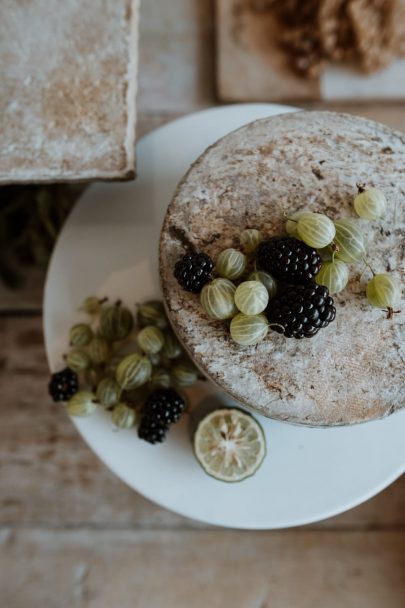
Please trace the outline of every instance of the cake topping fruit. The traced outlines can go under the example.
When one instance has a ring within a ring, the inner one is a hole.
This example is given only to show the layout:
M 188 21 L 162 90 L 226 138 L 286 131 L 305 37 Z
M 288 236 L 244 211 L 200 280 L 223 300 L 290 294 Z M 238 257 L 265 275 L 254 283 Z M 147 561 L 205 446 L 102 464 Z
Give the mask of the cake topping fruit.
M 185 254 L 175 265 L 174 276 L 182 287 L 187 291 L 194 293 L 199 293 L 204 285 L 210 280 L 212 270 L 214 266 L 213 262 L 207 254 L 203 253 L 196 253 L 194 254 Z
M 304 210 L 293 213 L 286 221 L 287 236 L 276 235 L 263 239 L 261 232 L 255 228 L 247 228 L 240 233 L 240 241 L 243 252 L 233 248 L 227 248 L 218 254 L 212 279 L 201 290 L 200 301 L 202 308 L 211 319 L 226 322 L 233 340 L 243 346 L 256 345 L 265 338 L 270 327 L 288 337 L 300 338 L 312 336 L 335 319 L 336 311 L 331 295 L 342 291 L 349 283 L 349 269 L 347 264 L 363 261 L 368 265 L 366 258 L 366 240 L 358 220 L 347 218 L 332 220 L 324 214 Z M 365 190 L 360 187 L 354 203 L 357 212 L 363 217 L 376 218 L 382 215 L 386 206 L 385 196 L 378 189 L 372 188 Z M 373 280 L 367 290 L 370 302 L 387 309 L 389 319 L 393 314 L 394 286 L 389 295 L 387 286 L 379 298 L 376 294 Z M 321 296 L 322 288 L 327 288 L 327 295 Z
M 240 242 L 243 249 L 245 253 L 250 254 L 255 252 L 258 246 L 262 239 L 260 231 L 256 229 L 251 228 L 243 230 L 240 236 Z
M 400 283 L 391 274 L 385 273 L 374 274 L 373 278 L 368 282 L 366 289 L 367 300 L 375 307 L 387 310 L 387 317 L 391 319 L 395 312 L 394 307 L 398 304 L 401 293 Z
M 297 223 L 297 234 L 300 239 L 309 246 L 315 248 L 322 248 L 332 243 L 335 236 L 335 227 L 333 222 L 325 215 L 318 213 L 307 212 L 298 217 Z
M 242 313 L 238 313 L 232 320 L 230 326 L 230 333 L 233 340 L 243 346 L 252 346 L 257 344 L 265 338 L 268 332 L 269 324 L 266 318 L 263 314 L 255 315 L 246 315 Z
M 333 300 L 329 295 L 327 287 L 311 283 L 311 285 L 294 285 L 288 286 L 270 302 L 267 312 L 267 316 L 270 326 L 275 331 L 282 334 L 286 337 L 292 337 L 300 339 L 313 337 L 320 329 L 325 327 L 335 319 L 336 311 Z
M 234 299 L 236 288 L 234 284 L 230 280 L 223 278 L 217 278 L 203 287 L 200 297 L 201 306 L 210 318 L 217 320 L 223 320 L 231 318 L 237 313 L 237 310 Z
M 246 315 L 256 315 L 264 311 L 267 306 L 269 299 L 269 295 L 265 286 L 259 281 L 250 280 L 241 283 L 236 289 L 234 296 L 236 306 L 240 311 Z
M 341 219 L 335 221 L 336 234 L 334 240 L 335 258 L 344 262 L 350 263 L 354 263 L 364 258 L 366 251 L 365 239 L 363 233 L 358 225 L 358 221 L 351 219 Z
M 236 408 L 224 408 L 213 411 L 201 420 L 194 435 L 193 443 L 195 456 L 206 473 L 218 480 L 228 482 L 239 482 L 255 474 L 261 465 L 266 454 L 266 442 L 263 430 L 259 423 L 251 415 Z
M 315 282 L 319 285 L 323 285 L 327 287 L 330 294 L 334 294 L 343 290 L 347 285 L 349 278 L 349 267 L 343 262 L 335 259 L 332 261 L 324 261 L 319 272 L 315 278 Z
M 232 248 L 228 248 L 221 252 L 218 256 L 216 264 L 216 271 L 218 272 L 219 276 L 232 281 L 239 279 L 243 274 L 247 265 L 247 259 L 244 253 Z
M 259 244 L 257 259 L 259 266 L 277 279 L 291 283 L 304 283 L 312 280 L 319 271 L 321 266 L 321 258 L 315 249 L 292 237 L 284 237 L 276 236 L 263 241 Z
M 67 367 L 59 372 L 52 374 L 48 387 L 49 392 L 54 402 L 62 401 L 66 401 L 78 391 L 78 376 L 74 371 Z
M 277 284 L 274 278 L 268 273 L 262 270 L 256 270 L 248 276 L 248 281 L 259 281 L 266 287 L 268 294 L 270 300 L 277 292 Z
M 298 211 L 290 215 L 286 222 L 285 227 L 286 231 L 288 235 L 293 237 L 298 238 L 297 229 L 298 223 L 298 219 L 301 217 L 306 213 L 312 213 L 308 211 L 302 210 L 303 211 Z
M 361 218 L 369 220 L 376 220 L 385 215 L 387 204 L 386 197 L 382 191 L 373 187 L 365 188 L 359 185 L 359 193 L 354 200 L 354 207 L 356 212 Z

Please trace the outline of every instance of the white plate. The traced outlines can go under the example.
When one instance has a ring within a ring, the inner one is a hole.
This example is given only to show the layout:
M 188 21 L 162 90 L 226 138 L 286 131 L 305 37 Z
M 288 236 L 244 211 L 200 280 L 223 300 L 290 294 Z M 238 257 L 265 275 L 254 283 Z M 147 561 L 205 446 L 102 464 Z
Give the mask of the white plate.
M 108 416 L 101 411 L 91 418 L 73 420 L 82 436 L 104 463 L 127 484 L 156 503 L 191 518 L 228 527 L 252 529 L 282 528 L 317 521 L 349 509 L 376 494 L 397 478 L 405 469 L 405 410 L 386 419 L 352 427 L 317 429 L 294 426 L 259 417 L 267 437 L 268 453 L 263 465 L 255 476 L 239 484 L 224 484 L 206 476 L 193 457 L 186 418 L 174 426 L 164 444 L 152 446 L 138 439 L 135 430 L 114 432 Z M 119 296 L 129 305 L 159 294 L 157 263 L 158 238 L 164 214 L 177 182 L 200 153 L 210 144 L 230 131 L 254 119 L 293 110 L 284 106 L 265 104 L 242 104 L 211 109 L 179 119 L 147 135 L 138 145 L 138 177 L 135 182 L 120 184 L 95 183 L 86 191 L 66 223 L 58 242 L 51 262 L 45 292 L 44 310 L 46 347 L 51 369 L 55 371 L 62 366 L 62 355 L 66 348 L 68 327 L 81 317 L 75 311 L 85 296 L 91 294 Z M 206 381 L 193 394 L 194 404 L 209 396 L 225 403 L 230 401 Z

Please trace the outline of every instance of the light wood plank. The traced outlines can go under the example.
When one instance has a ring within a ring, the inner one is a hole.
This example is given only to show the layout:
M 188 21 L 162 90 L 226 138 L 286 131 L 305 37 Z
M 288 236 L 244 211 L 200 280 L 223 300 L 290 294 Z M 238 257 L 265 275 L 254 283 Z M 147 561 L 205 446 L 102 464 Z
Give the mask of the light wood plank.
M 127 487 L 102 464 L 81 439 L 61 407 L 52 403 L 46 393 L 48 370 L 43 348 L 41 317 L 2 317 L 0 319 L 1 348 L 0 353 L 0 525 L 20 526 L 71 527 L 78 526 L 159 528 L 201 526 L 154 505 Z M 380 495 L 354 510 L 320 524 L 316 527 L 336 529 L 405 526 L 405 476 Z
M 139 111 L 181 111 L 185 113 L 202 106 L 215 102 L 215 55 L 214 32 L 214 9 L 212 0 L 170 0 L 170 2 L 141 2 L 140 36 L 139 81 L 138 106 Z
M 402 608 L 405 604 L 405 532 L 363 533 L 275 532 L 185 531 L 147 532 L 75 531 L 63 532 L 30 530 L 2 533 L 3 544 L 0 559 L 0 590 L 1 605 L 10 608 L 63 608 L 70 606 L 85 608 L 110 608 L 114 606 L 145 608 L 222 608 L 230 606 L 250 608 L 312 608 L 317 605 L 332 608 Z

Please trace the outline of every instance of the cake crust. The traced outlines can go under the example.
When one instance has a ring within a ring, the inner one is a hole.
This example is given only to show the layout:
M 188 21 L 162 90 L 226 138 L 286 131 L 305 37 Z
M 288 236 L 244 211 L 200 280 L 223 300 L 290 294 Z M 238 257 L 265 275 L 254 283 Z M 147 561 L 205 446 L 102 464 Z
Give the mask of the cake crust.
M 337 320 L 311 339 L 300 340 L 288 339 L 273 332 L 255 348 L 240 346 L 233 342 L 222 323 L 208 319 L 195 296 L 182 290 L 173 277 L 173 267 L 187 243 L 215 258 L 222 249 L 239 245 L 238 235 L 246 227 L 259 228 L 265 236 L 284 233 L 285 215 L 304 209 L 326 213 L 330 218 L 356 217 L 352 204 L 358 181 L 379 187 L 386 194 L 388 201 L 387 216 L 379 222 L 361 222 L 368 241 L 368 261 L 379 272 L 394 271 L 404 285 L 405 136 L 375 122 L 348 115 L 325 112 L 298 112 L 260 120 L 238 129 L 213 145 L 194 163 L 179 185 L 168 208 L 160 239 L 160 268 L 162 288 L 169 317 L 177 334 L 196 363 L 215 383 L 238 401 L 269 417 L 294 423 L 316 426 L 346 425 L 381 418 L 405 406 L 405 308 L 391 320 L 386 319 L 383 312 L 370 306 L 365 297 L 365 285 L 369 278 L 363 264 L 352 265 L 349 286 L 336 296 Z

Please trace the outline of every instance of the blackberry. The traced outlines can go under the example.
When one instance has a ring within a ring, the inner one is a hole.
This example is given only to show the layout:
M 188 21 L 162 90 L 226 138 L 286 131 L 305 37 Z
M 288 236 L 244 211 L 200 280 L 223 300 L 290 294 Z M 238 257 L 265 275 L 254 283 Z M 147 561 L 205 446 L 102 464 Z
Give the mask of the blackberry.
M 175 263 L 174 275 L 180 285 L 187 291 L 194 293 L 199 293 L 204 285 L 209 281 L 214 264 L 211 258 L 206 253 L 197 253 L 193 254 L 187 254 Z
M 69 400 L 78 390 L 78 377 L 76 373 L 68 367 L 59 372 L 52 374 L 48 387 L 49 393 L 55 402 Z
M 151 418 L 162 424 L 169 425 L 178 421 L 185 409 L 185 402 L 175 390 L 170 388 L 166 389 L 158 389 L 149 395 L 143 407 L 143 414 Z
M 138 432 L 139 437 L 153 444 L 164 441 L 165 437 L 170 425 L 178 421 L 185 409 L 185 402 L 175 390 L 170 389 L 159 389 L 150 394 L 143 406 L 141 421 Z
M 311 281 L 319 271 L 321 267 L 321 258 L 317 251 L 299 240 L 292 237 L 278 237 L 276 236 L 263 241 L 259 244 L 257 256 L 257 260 L 260 267 L 271 274 L 274 278 L 294 284 L 301 284 Z
M 138 434 L 139 438 L 144 440 L 152 444 L 164 442 L 168 428 L 168 425 L 162 425 L 158 422 L 152 417 L 147 416 L 143 416 L 140 424 L 138 430 Z
M 288 285 L 282 290 L 280 294 L 270 301 L 267 311 L 267 317 L 270 324 L 274 323 L 279 324 L 272 327 L 273 330 L 286 336 L 300 339 L 305 337 L 309 338 L 315 335 L 321 328 L 325 327 L 335 319 L 336 311 L 332 297 L 329 296 L 329 292 L 327 287 L 315 284 L 305 285 Z

